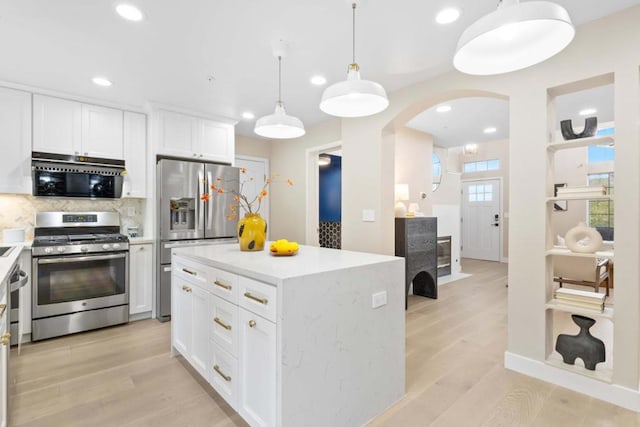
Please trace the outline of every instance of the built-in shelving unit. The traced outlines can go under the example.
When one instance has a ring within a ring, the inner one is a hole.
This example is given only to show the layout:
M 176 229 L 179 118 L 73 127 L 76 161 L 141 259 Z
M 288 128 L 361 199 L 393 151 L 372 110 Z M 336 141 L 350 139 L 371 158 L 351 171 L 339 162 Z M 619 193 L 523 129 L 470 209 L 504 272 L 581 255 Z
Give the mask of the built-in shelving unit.
M 595 317 L 608 319 L 613 321 L 613 316 L 614 312 L 613 307 L 606 305 L 603 312 L 598 312 L 593 310 L 585 309 L 578 307 L 571 306 L 560 302 L 556 299 L 553 299 L 546 303 L 546 308 L 570 313 L 573 314 L 577 314 L 589 317 Z
M 583 195 L 572 195 L 570 196 L 566 196 L 550 197 L 546 199 L 547 203 L 554 203 L 559 201 L 568 200 L 613 200 L 612 196 L 608 195 L 593 196 Z
M 614 251 L 598 251 L 594 253 L 582 253 L 574 252 L 564 247 L 554 247 L 554 248 L 547 250 L 546 253 L 547 256 L 567 256 L 574 257 L 597 258 L 607 258 L 613 260 L 614 258 Z
M 557 368 L 561 369 L 607 383 L 612 383 L 613 374 L 613 370 L 608 368 L 601 368 L 600 366 L 594 371 L 588 370 L 579 364 L 573 365 L 565 364 L 563 361 L 561 356 L 557 353 L 553 353 L 548 356 L 545 362 L 547 364 Z
M 604 136 L 602 137 L 593 137 L 576 139 L 559 142 L 553 142 L 548 144 L 547 148 L 550 152 L 554 152 L 559 150 L 577 148 L 599 145 L 614 146 L 614 136 Z

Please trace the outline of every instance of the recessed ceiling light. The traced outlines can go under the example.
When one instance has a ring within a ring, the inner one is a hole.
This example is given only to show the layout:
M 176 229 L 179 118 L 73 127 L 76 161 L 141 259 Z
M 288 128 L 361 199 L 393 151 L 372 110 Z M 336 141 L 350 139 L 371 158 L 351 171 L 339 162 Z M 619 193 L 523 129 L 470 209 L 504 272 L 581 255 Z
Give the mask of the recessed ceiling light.
M 242 113 L 242 118 L 247 120 L 251 120 L 255 118 L 255 117 L 254 113 L 247 111 Z
M 327 81 L 325 77 L 320 75 L 315 75 L 317 76 L 313 76 L 310 80 L 313 85 L 321 86 L 327 83 Z
M 116 12 L 123 18 L 132 21 L 137 22 L 143 20 L 144 16 L 140 9 L 130 4 L 123 3 L 116 6 Z
M 443 25 L 452 23 L 456 21 L 460 16 L 460 10 L 453 8 L 447 8 L 439 12 L 436 16 L 436 22 Z
M 496 132 L 497 130 L 497 128 L 493 127 L 488 127 L 483 130 L 483 132 L 486 134 L 491 134 Z
M 94 77 L 93 79 L 92 77 L 92 82 L 97 85 L 100 86 L 104 87 L 108 87 L 112 85 L 112 82 L 109 80 L 103 77 Z
M 597 113 L 597 109 L 593 108 L 589 108 L 587 109 L 581 110 L 579 113 L 579 115 L 583 116 L 590 115 Z
M 436 108 L 436 110 L 438 113 L 442 113 L 451 111 L 452 107 L 449 105 L 441 105 Z

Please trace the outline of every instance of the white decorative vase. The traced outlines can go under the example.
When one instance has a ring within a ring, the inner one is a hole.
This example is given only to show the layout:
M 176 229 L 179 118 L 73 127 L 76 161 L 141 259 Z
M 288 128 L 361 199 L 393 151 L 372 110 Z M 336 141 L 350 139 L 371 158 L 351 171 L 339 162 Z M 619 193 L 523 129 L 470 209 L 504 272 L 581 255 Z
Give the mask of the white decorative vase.
M 598 231 L 594 228 L 588 227 L 584 222 L 580 222 L 577 226 L 568 231 L 565 236 L 565 244 L 571 251 L 579 253 L 593 253 L 601 248 L 603 241 L 602 237 Z

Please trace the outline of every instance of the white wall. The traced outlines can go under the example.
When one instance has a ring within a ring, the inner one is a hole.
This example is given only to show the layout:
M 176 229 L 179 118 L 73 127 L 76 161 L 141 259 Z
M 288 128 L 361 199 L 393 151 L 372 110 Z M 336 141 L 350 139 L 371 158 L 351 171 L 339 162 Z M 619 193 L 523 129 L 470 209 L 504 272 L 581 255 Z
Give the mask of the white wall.
M 406 208 L 411 203 L 418 203 L 420 210 L 427 216 L 431 215 L 432 162 L 433 142 L 433 137 L 425 133 L 409 128 L 404 128 L 395 133 L 395 184 L 405 183 L 409 185 L 410 195 L 409 201 L 404 202 Z M 429 196 L 425 199 L 420 199 L 420 192 L 424 192 Z

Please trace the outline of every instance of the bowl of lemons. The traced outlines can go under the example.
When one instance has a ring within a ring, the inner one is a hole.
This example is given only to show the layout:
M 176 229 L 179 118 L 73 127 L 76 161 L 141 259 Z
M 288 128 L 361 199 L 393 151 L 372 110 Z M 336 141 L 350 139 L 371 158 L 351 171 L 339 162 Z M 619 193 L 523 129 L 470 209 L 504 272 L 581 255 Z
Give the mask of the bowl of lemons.
M 298 252 L 299 248 L 299 244 L 296 242 L 291 242 L 285 239 L 280 239 L 271 243 L 270 247 L 270 251 L 271 255 L 276 256 L 293 256 Z

